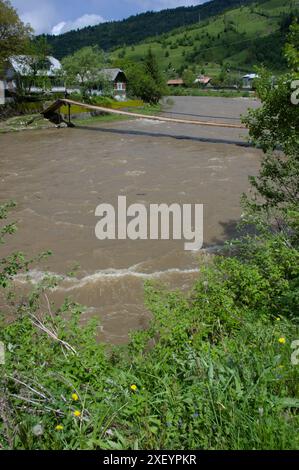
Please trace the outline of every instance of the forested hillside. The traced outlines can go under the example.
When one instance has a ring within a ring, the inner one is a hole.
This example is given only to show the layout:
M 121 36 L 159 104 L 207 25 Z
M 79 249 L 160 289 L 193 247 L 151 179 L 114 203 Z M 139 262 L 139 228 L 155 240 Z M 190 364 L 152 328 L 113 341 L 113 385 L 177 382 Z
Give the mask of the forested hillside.
M 52 47 L 53 55 L 58 58 L 64 57 L 85 46 L 97 45 L 105 50 L 109 50 L 118 46 L 135 44 L 149 37 L 166 33 L 177 27 L 190 25 L 206 19 L 221 13 L 227 9 L 242 5 L 253 3 L 253 0 L 213 0 L 202 5 L 163 10 L 159 12 L 149 12 L 130 17 L 122 21 L 116 21 L 104 23 L 94 26 L 56 36 L 47 35 L 47 41 Z M 263 3 L 265 0 L 259 0 L 254 3 Z
M 298 13 L 298 6 L 288 0 L 268 0 L 231 9 L 199 23 L 176 29 L 170 32 L 145 40 L 137 45 L 121 47 L 112 53 L 115 61 L 142 61 L 147 51 L 150 46 L 161 66 L 168 76 L 180 74 L 188 68 L 198 73 L 206 73 L 214 75 L 222 69 L 223 73 L 234 70 L 239 72 L 251 70 L 256 65 L 264 65 L 276 72 L 282 70 L 287 66 L 282 51 L 289 25 Z

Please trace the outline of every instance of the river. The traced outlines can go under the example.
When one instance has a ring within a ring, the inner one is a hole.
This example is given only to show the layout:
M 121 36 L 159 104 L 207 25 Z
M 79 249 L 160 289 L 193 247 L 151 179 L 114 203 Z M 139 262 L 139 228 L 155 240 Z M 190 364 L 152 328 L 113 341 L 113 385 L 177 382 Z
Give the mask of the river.
M 18 223 L 18 231 L 1 250 L 4 255 L 13 250 L 23 250 L 29 257 L 50 249 L 54 255 L 36 264 L 29 274 L 32 281 L 39 281 L 46 271 L 64 276 L 60 286 L 49 296 L 57 304 L 67 296 L 87 306 L 84 317 L 99 316 L 102 324 L 100 338 L 115 344 L 125 342 L 131 329 L 144 327 L 148 323 L 149 315 L 143 304 L 143 280 L 155 279 L 169 287 L 186 289 L 191 285 L 207 255 L 205 251 L 193 252 L 184 251 L 184 241 L 114 240 L 99 241 L 95 236 L 95 207 L 102 202 L 116 205 L 118 195 L 127 197 L 128 204 L 143 203 L 147 208 L 150 203 L 204 203 L 204 247 L 215 247 L 235 235 L 235 227 L 241 215 L 240 195 L 249 189 L 248 176 L 256 174 L 260 165 L 261 151 L 246 145 L 247 130 L 201 127 L 137 119 L 133 120 L 90 124 L 70 129 L 49 129 L 6 134 L 0 136 L 1 147 L 0 168 L 0 201 L 14 200 L 18 205 L 12 216 Z M 165 116 L 192 119 L 238 123 L 249 106 L 259 106 L 256 101 L 244 99 L 177 97 L 164 110 Z M 20 276 L 17 281 L 21 286 L 26 280 Z

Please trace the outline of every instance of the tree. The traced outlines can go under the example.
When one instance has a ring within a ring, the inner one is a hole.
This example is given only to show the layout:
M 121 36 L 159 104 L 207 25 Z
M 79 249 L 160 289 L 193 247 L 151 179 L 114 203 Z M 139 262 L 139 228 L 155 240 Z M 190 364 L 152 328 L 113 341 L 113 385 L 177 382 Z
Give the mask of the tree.
M 290 26 L 290 31 L 288 37 L 288 41 L 285 47 L 285 54 L 289 65 L 292 70 L 299 72 L 299 24 L 295 23 Z
M 29 25 L 25 25 L 20 19 L 15 9 L 13 8 L 8 0 L 0 0 L 0 68 L 2 68 L 7 59 L 12 55 L 18 54 L 22 53 L 31 35 L 32 31 L 31 27 Z
M 94 87 L 103 86 L 107 84 L 107 80 L 100 72 L 104 65 L 106 59 L 102 50 L 101 50 L 97 46 L 93 47 L 84 47 L 73 54 L 67 57 L 62 61 L 63 73 L 67 83 L 70 85 L 76 85 L 80 87 L 81 91 L 84 95 Z
M 25 55 L 22 55 L 16 58 L 20 70 L 16 75 L 16 82 L 19 95 L 28 95 L 33 86 L 38 87 L 44 90 L 50 88 L 50 81 L 47 72 L 51 65 L 49 62 L 48 57 L 51 53 L 51 49 L 45 37 L 42 36 L 29 42 L 26 46 L 24 50 Z
M 162 77 L 159 68 L 155 55 L 153 53 L 151 48 L 149 48 L 146 56 L 144 61 L 146 72 L 147 72 L 149 76 L 151 76 L 156 83 L 160 83 L 162 81 Z
M 127 62 L 124 67 L 128 80 L 128 93 L 133 96 L 140 98 L 146 102 L 154 102 L 156 94 L 156 87 L 154 82 L 151 77 L 147 75 L 143 64 L 139 63 Z
M 115 62 L 115 66 L 119 67 L 125 71 L 128 81 L 128 93 L 132 96 L 139 98 L 148 103 L 154 104 L 158 103 L 160 99 L 163 95 L 165 86 L 163 82 L 160 84 L 155 81 L 148 71 L 146 67 L 144 62 L 140 62 L 136 63 L 127 59 L 123 59 Z
M 299 78 L 298 74 L 299 52 L 298 46 L 299 24 L 295 24 L 290 28 L 285 53 L 290 68 L 288 73 L 280 77 L 274 86 L 272 74 L 262 68 L 259 72 L 260 77 L 256 84 L 257 93 L 262 102 L 262 107 L 250 111 L 244 120 L 248 127 L 250 136 L 253 142 L 261 148 L 265 154 L 259 175 L 250 179 L 253 189 L 253 195 L 249 198 L 244 197 L 244 201 L 247 211 L 248 219 L 258 223 L 260 227 L 277 231 L 284 236 L 288 244 L 299 244 L 299 238 L 299 105 L 294 103 L 291 98 L 293 91 L 293 85 Z
M 161 99 L 165 92 L 165 78 L 161 72 L 158 63 L 154 54 L 153 53 L 151 48 L 149 48 L 146 56 L 144 61 L 145 77 L 144 75 L 145 85 L 150 88 L 150 93 L 146 93 L 148 96 L 147 101 L 151 103 L 158 103 L 160 99 Z
M 195 74 L 189 69 L 186 69 L 183 73 L 182 78 L 184 82 L 187 87 L 191 87 L 194 86 L 194 82 L 196 77 L 195 78 Z

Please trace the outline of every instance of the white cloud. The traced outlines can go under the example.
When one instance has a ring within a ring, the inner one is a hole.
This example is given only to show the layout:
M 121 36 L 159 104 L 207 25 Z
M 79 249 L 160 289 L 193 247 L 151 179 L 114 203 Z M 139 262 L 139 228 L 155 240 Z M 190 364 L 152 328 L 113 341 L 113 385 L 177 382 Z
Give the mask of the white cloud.
M 52 28 L 51 33 L 55 35 L 58 35 L 66 32 L 72 30 L 80 29 L 85 27 L 87 26 L 91 26 L 96 25 L 105 21 L 103 17 L 99 15 L 93 14 L 85 14 L 73 21 L 62 21 L 57 24 Z
M 57 35 L 70 30 L 95 25 L 104 21 L 103 17 L 98 13 L 103 12 L 104 16 L 109 19 L 115 18 L 124 18 L 132 14 L 148 10 L 159 10 L 167 8 L 174 8 L 178 6 L 186 6 L 195 5 L 203 3 L 208 0 L 104 0 L 86 0 L 80 2 L 75 0 L 11 0 L 12 4 L 16 7 L 21 18 L 26 23 L 30 23 L 34 29 L 36 34 L 47 33 L 51 33 Z M 76 18 L 77 15 L 77 19 L 73 19 L 63 20 L 63 18 Z M 85 12 L 89 13 L 83 14 Z
M 20 15 L 20 17 L 25 24 L 30 23 L 34 30 L 36 34 L 40 34 L 44 32 L 49 32 L 51 28 L 50 25 L 57 21 L 57 11 L 54 5 L 49 1 L 45 0 L 37 2 L 36 0 L 26 0 L 26 2 L 23 0 L 13 0 L 13 4 L 17 9 Z

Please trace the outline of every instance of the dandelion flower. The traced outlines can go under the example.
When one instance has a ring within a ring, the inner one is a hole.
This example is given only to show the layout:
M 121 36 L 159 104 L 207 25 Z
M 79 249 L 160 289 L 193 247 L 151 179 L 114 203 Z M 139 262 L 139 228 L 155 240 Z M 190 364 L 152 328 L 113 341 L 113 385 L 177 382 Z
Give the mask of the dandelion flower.
M 56 431 L 61 431 L 65 428 L 61 425 L 57 425 L 55 428 Z
M 77 394 L 75 393 L 73 393 L 72 396 L 72 400 L 77 401 L 79 400 L 79 398 Z
M 43 429 L 42 425 L 38 424 L 36 425 L 32 428 L 32 430 L 33 434 L 38 437 L 42 435 L 43 435 L 44 430 Z
M 76 417 L 80 417 L 81 416 L 81 412 L 79 410 L 75 410 L 73 413 L 74 416 Z
M 132 384 L 130 388 L 131 388 L 132 391 L 136 392 L 137 390 L 137 386 L 134 384 Z
M 285 344 L 286 343 L 286 339 L 284 337 L 280 337 L 278 340 L 279 343 L 281 344 Z

